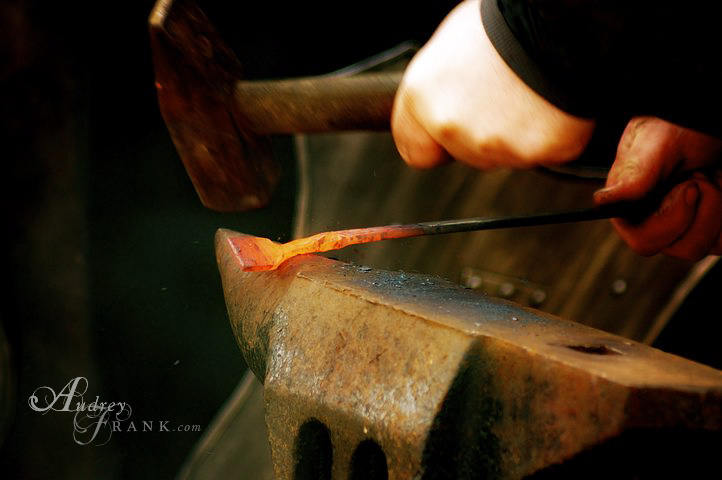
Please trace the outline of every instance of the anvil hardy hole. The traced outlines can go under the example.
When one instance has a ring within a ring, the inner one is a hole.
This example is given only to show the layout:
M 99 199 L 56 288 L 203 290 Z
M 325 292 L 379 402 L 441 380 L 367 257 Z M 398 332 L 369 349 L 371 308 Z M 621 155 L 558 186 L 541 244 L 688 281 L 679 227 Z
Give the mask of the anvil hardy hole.
M 361 442 L 353 453 L 351 461 L 351 480 L 384 480 L 388 479 L 388 471 L 387 462 L 385 454 L 379 445 L 372 440 L 368 439 Z
M 589 344 L 587 345 L 564 345 L 568 348 L 582 353 L 597 355 L 617 355 L 622 354 L 617 351 L 602 344 Z
M 323 423 L 315 419 L 311 419 L 302 425 L 295 443 L 295 459 L 294 480 L 316 479 L 331 480 L 332 460 L 333 451 L 329 431 Z

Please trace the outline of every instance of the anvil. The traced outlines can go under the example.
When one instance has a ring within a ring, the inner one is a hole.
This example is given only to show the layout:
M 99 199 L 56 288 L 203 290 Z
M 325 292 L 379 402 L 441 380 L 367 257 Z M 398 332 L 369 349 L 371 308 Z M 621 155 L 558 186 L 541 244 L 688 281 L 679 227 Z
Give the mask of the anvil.
M 676 471 L 690 479 L 715 465 L 722 437 L 722 372 L 717 370 L 608 333 L 470 290 L 443 280 L 421 274 L 381 271 L 312 255 L 296 256 L 270 272 L 244 272 L 232 240 L 237 233 L 221 229 L 216 236 L 217 259 L 232 328 L 247 363 L 264 386 L 266 418 L 276 478 L 570 478 L 610 477 L 617 478 L 653 478 Z

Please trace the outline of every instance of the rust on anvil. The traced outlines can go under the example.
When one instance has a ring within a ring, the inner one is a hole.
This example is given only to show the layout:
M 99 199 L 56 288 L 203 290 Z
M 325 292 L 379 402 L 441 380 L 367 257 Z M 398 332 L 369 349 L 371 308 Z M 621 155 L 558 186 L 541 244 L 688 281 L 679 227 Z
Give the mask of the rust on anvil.
M 246 362 L 265 386 L 266 416 L 276 479 L 288 479 L 325 469 L 334 478 L 363 478 L 365 468 L 387 468 L 389 478 L 484 478 L 513 479 L 546 472 L 556 464 L 571 464 L 586 453 L 634 432 L 654 432 L 650 438 L 663 437 L 663 432 L 694 432 L 718 442 L 722 428 L 722 372 L 613 335 L 486 296 L 439 279 L 408 273 L 379 271 L 309 255 L 291 258 L 273 272 L 244 272 L 233 244 L 234 232 L 220 230 L 216 238 L 217 257 L 231 324 Z M 641 450 L 643 443 L 622 451 Z M 656 455 L 655 463 L 672 455 Z

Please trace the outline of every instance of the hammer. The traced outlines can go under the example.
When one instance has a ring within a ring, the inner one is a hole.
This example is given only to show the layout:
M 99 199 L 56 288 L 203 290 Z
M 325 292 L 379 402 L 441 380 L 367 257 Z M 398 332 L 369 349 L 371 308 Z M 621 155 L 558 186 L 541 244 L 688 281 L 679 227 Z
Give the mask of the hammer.
M 271 154 L 270 134 L 314 133 L 350 130 L 388 130 L 393 101 L 402 73 L 361 74 L 350 76 L 321 76 L 286 80 L 248 81 L 243 79 L 240 62 L 193 0 L 158 0 L 149 18 L 150 33 L 159 105 L 164 120 L 183 163 L 204 206 L 222 212 L 237 212 L 260 208 L 268 204 L 280 176 L 280 167 Z

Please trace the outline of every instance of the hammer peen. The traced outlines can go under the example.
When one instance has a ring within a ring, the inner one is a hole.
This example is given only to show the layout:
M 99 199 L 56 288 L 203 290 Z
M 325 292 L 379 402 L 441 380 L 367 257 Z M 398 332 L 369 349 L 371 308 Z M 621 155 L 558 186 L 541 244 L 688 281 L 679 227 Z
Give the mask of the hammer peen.
M 388 130 L 394 98 L 402 73 L 361 74 L 350 76 L 323 76 L 284 80 L 254 81 L 243 80 L 240 62 L 193 0 L 158 0 L 149 18 L 151 42 L 160 110 L 176 148 L 203 204 L 210 209 L 225 212 L 243 211 L 263 207 L 269 202 L 280 175 L 280 169 L 271 152 L 269 135 L 276 134 L 311 133 L 351 130 Z

